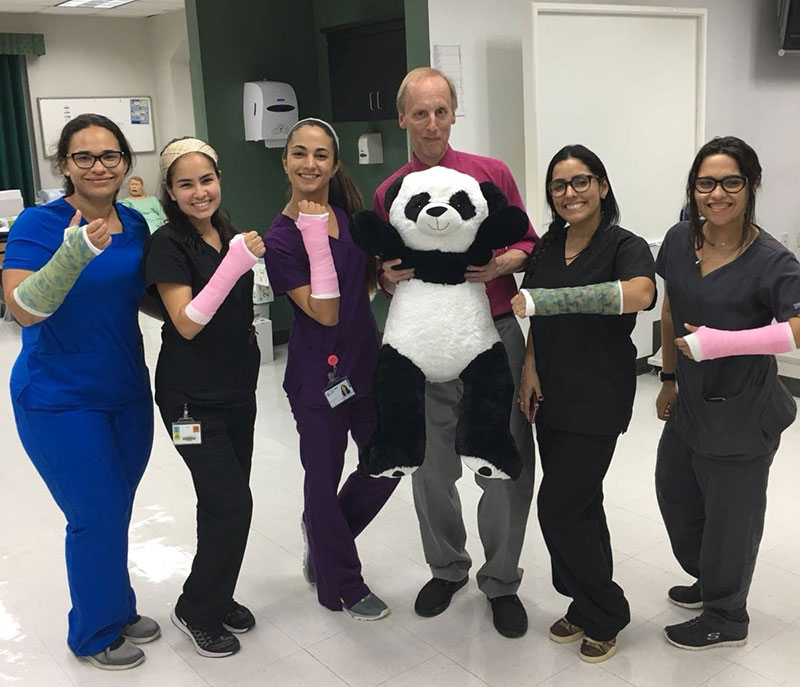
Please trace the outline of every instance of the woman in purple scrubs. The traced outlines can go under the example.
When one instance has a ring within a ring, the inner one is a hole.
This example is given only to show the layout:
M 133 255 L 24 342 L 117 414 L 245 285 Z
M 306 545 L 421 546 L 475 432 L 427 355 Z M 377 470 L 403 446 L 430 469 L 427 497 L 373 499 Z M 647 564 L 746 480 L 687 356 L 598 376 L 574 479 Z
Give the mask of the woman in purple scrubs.
M 316 585 L 319 603 L 332 610 L 343 610 L 357 620 L 377 620 L 389 614 L 389 608 L 364 583 L 354 538 L 370 523 L 396 487 L 398 480 L 371 477 L 356 469 L 338 492 L 349 431 L 361 452 L 372 435 L 376 423 L 371 381 L 381 339 L 370 307 L 369 292 L 375 284 L 375 262 L 353 243 L 349 231 L 350 216 L 363 205 L 361 196 L 340 165 L 338 140 L 332 126 L 318 119 L 307 119 L 299 121 L 289 134 L 282 161 L 291 185 L 291 198 L 265 236 L 267 269 L 275 294 L 287 294 L 294 313 L 288 345 L 288 358 L 284 384 L 300 437 L 300 457 L 305 471 L 303 528 L 307 543 L 303 567 L 307 581 Z

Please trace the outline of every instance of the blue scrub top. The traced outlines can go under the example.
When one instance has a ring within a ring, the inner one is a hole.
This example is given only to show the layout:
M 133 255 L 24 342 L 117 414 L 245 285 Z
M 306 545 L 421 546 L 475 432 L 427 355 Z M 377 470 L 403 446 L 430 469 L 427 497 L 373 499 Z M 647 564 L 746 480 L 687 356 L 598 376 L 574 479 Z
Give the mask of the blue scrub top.
M 138 323 L 138 310 L 144 287 L 141 263 L 144 244 L 149 235 L 146 223 L 138 212 L 116 203 L 115 207 L 123 227 L 123 232 L 111 236 L 111 244 L 85 267 L 61 305 L 51 316 L 39 323 L 23 328 L 21 352 L 13 367 L 10 380 L 12 398 L 25 409 L 46 409 L 103 408 L 138 401 L 150 394 L 149 374 L 145 365 L 142 338 Z M 26 209 L 17 219 L 9 235 L 3 269 L 38 270 L 49 261 L 62 242 L 64 231 L 76 211 L 63 197 L 43 206 Z

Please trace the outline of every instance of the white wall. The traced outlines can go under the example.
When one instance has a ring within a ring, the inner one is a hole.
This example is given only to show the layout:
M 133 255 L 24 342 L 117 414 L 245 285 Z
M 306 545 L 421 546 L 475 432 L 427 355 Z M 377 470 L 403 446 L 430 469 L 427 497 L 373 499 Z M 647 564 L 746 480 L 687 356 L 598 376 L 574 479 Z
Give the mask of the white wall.
M 156 134 L 156 147 L 158 151 L 171 140 L 177 137 L 195 135 L 195 131 L 189 62 L 188 38 L 185 13 L 181 11 L 156 16 L 145 20 L 149 36 L 151 63 L 151 72 L 154 84 L 153 95 L 159 106 Z
M 800 158 L 800 55 L 777 56 L 776 0 L 619 0 L 606 4 L 699 7 L 708 9 L 708 56 L 706 122 L 706 137 L 729 134 L 740 136 L 756 149 L 764 169 L 762 192 L 757 207 L 758 222 L 776 237 L 789 232 L 791 249 L 800 254 L 800 194 L 796 189 Z M 466 114 L 452 129 L 451 142 L 454 147 L 503 158 L 514 172 L 520 187 L 524 187 L 525 171 L 522 78 L 522 32 L 529 26 L 530 0 L 429 0 L 430 44 L 461 44 Z M 580 100 L 580 82 L 586 78 L 602 79 L 602 57 L 564 85 L 564 107 L 592 108 L 593 104 Z
M 165 142 L 176 136 L 193 134 L 194 128 L 188 67 L 188 42 L 184 12 L 176 12 L 146 19 L 109 19 L 83 16 L 69 17 L 40 14 L 0 14 L 0 24 L 3 32 L 44 33 L 46 54 L 39 57 L 27 56 L 27 68 L 39 170 L 39 183 L 42 188 L 61 187 L 61 179 L 52 172 L 50 160 L 43 155 L 36 98 L 44 97 L 114 96 L 147 95 L 152 97 L 156 152 L 136 154 L 135 173 L 144 178 L 147 191 L 154 195 L 159 187 L 158 152 Z

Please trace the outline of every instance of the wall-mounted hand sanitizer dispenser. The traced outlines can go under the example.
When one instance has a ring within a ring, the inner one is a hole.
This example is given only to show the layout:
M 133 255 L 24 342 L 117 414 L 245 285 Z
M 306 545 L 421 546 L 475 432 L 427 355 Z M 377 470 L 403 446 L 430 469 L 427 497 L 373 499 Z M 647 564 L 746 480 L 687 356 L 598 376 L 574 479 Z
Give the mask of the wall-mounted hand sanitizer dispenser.
M 380 133 L 370 133 L 359 136 L 358 143 L 358 158 L 359 164 L 383 164 L 382 138 Z
M 244 83 L 243 106 L 245 137 L 246 141 L 259 141 L 263 139 L 267 148 L 283 147 L 290 129 L 298 120 L 297 98 L 292 87 L 288 83 L 267 81 Z

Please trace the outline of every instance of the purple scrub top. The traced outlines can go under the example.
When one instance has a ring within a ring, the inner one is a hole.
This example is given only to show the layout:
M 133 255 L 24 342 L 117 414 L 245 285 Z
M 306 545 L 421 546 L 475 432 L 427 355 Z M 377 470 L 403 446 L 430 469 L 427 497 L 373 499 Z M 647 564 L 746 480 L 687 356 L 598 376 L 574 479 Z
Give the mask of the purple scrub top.
M 284 388 L 291 402 L 314 407 L 327 407 L 324 390 L 328 383 L 329 365 L 326 358 L 333 354 L 339 357 L 336 378 L 348 376 L 357 397 L 371 394 L 373 373 L 380 345 L 380 336 L 371 308 L 366 286 L 366 268 L 368 257 L 351 239 L 347 214 L 339 207 L 333 207 L 339 228 L 339 238 L 328 237 L 340 288 L 339 323 L 332 327 L 324 326 L 307 315 L 289 298 L 294 314 L 288 342 L 288 358 L 284 382 Z M 264 238 L 266 247 L 265 262 L 273 292 L 278 295 L 310 283 L 309 261 L 300 232 L 291 218 L 281 213 L 276 217 Z

